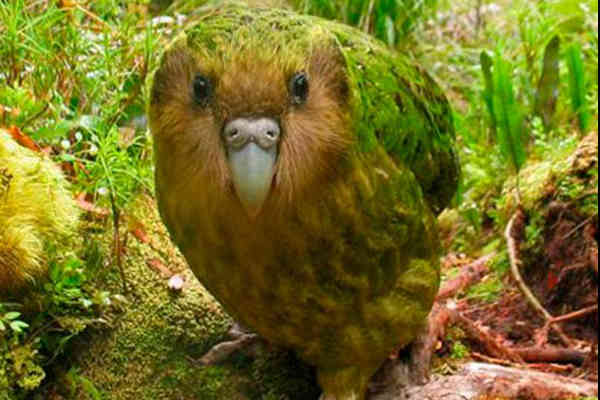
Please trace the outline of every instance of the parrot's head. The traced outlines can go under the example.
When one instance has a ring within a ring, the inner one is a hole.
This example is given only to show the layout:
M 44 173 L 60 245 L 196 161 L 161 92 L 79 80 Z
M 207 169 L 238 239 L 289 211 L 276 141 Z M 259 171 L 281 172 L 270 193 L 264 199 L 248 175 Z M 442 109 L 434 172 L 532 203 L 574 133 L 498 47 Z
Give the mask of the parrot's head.
M 165 53 L 153 79 L 149 105 L 149 119 L 157 150 L 157 159 L 171 179 L 186 179 L 184 185 L 202 185 L 203 195 L 236 202 L 252 219 L 271 206 L 277 207 L 297 201 L 299 196 L 336 172 L 352 140 L 349 106 L 350 94 L 343 55 L 331 42 L 293 39 L 275 32 L 282 27 L 275 27 L 269 32 L 256 31 L 249 22 L 248 28 L 193 30 L 177 40 Z

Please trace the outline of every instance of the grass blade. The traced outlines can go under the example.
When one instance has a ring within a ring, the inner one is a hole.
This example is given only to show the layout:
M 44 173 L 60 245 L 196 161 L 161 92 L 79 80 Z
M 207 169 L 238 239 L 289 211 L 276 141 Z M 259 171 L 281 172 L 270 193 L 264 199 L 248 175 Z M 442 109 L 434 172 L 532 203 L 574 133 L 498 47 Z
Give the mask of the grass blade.
M 526 153 L 523 129 L 523 119 L 521 113 L 520 108 L 515 99 L 512 81 L 512 67 L 510 63 L 506 61 L 498 54 L 497 54 L 494 66 L 494 107 L 496 119 L 498 124 L 497 135 L 502 154 L 512 163 L 518 173 L 526 160 Z
M 581 46 L 578 44 L 573 44 L 567 49 L 566 58 L 569 71 L 569 84 L 572 109 L 578 115 L 580 131 L 585 134 L 588 131 L 591 117 L 586 98 L 586 81 Z
M 493 60 L 490 56 L 486 51 L 482 51 L 480 55 L 480 60 L 483 73 L 485 87 L 482 96 L 485 103 L 487 107 L 490 117 L 491 127 L 493 135 L 496 136 L 497 123 L 496 116 L 494 109 L 494 85 L 492 73 Z
M 560 40 L 559 36 L 555 36 L 548 44 L 545 49 L 542 73 L 538 85 L 535 101 L 534 113 L 542 118 L 546 130 L 551 128 L 553 119 L 556 109 L 557 100 L 559 95 L 560 79 L 559 69 L 560 49 Z

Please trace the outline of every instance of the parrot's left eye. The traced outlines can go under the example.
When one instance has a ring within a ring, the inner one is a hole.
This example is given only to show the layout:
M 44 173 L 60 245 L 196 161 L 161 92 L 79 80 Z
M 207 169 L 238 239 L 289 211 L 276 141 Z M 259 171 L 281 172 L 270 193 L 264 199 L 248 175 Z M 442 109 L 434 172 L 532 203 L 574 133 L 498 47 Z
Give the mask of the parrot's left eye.
M 307 73 L 301 72 L 294 75 L 290 81 L 290 93 L 292 97 L 292 102 L 295 104 L 301 104 L 305 102 L 308 96 L 309 88 L 309 83 Z
M 212 94 L 212 85 L 209 79 L 201 75 L 196 75 L 193 81 L 193 91 L 194 99 L 197 103 L 201 105 L 205 105 L 209 100 Z

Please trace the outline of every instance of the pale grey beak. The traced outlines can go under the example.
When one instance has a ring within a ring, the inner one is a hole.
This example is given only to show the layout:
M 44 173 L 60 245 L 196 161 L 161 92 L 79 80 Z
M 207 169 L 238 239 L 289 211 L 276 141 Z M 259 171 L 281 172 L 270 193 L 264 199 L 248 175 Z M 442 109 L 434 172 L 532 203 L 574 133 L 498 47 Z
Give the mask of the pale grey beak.
M 270 191 L 274 174 L 278 153 L 278 145 L 281 134 L 279 125 L 275 120 L 268 118 L 249 119 L 245 118 L 238 118 L 227 123 L 223 131 L 223 139 L 226 145 L 229 164 L 237 196 L 251 217 L 255 217 L 260 211 Z

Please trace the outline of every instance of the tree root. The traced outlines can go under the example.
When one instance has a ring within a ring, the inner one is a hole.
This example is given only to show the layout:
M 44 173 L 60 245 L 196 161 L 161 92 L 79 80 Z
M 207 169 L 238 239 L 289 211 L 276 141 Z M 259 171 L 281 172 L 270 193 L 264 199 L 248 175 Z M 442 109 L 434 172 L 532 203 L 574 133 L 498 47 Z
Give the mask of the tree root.
M 558 325 L 553 324 L 554 317 L 543 306 L 524 281 L 522 277 L 519 269 L 521 262 L 519 255 L 520 251 L 520 247 L 518 242 L 518 238 L 521 234 L 525 226 L 525 214 L 520 207 L 510 220 L 505 231 L 505 238 L 508 246 L 508 250 L 512 275 L 517 283 L 518 287 L 528 302 L 546 321 L 546 326 L 536 335 L 538 345 L 542 346 L 547 343 L 548 329 L 552 328 L 556 332 L 563 343 L 568 347 L 572 345 L 571 341 Z
M 450 312 L 444 302 L 444 300 L 455 296 L 465 289 L 475 284 L 481 280 L 489 269 L 487 264 L 493 258 L 494 254 L 490 254 L 480 258 L 473 262 L 463 267 L 460 275 L 454 279 L 445 283 L 439 292 L 432 310 L 429 316 L 424 330 L 415 341 L 412 346 L 411 353 L 410 381 L 416 384 L 423 384 L 428 380 L 430 367 L 432 358 L 440 338 L 444 336 L 448 327 L 456 322 L 456 312 Z
M 481 280 L 489 271 L 488 264 L 495 255 L 495 253 L 493 253 L 480 258 L 473 262 L 462 268 L 462 273 L 454 279 L 447 282 L 440 290 L 436 298 L 437 303 L 454 296 L 466 288 Z
M 464 304 L 446 300 L 478 282 L 485 276 L 486 264 L 492 257 L 488 255 L 464 267 L 460 276 L 448 282 L 441 288 L 423 333 L 413 344 L 410 363 L 390 359 L 380 371 L 371 387 L 371 400 L 426 400 L 451 399 L 472 400 L 497 396 L 503 398 L 524 398 L 535 400 L 565 399 L 580 395 L 585 396 L 597 395 L 597 386 L 587 381 L 567 378 L 557 374 L 572 373 L 577 366 L 590 361 L 590 354 L 569 348 L 536 347 L 512 348 L 505 345 L 503 339 L 490 333 L 482 326 L 464 315 Z M 447 330 L 450 325 L 457 325 L 461 327 L 470 341 L 478 343 L 488 355 L 472 352 L 472 358 L 488 363 L 468 363 L 458 374 L 448 377 L 437 377 L 428 384 L 424 384 L 429 378 L 431 360 Z M 585 316 L 597 310 L 596 305 L 556 318 L 549 315 L 549 325 Z M 507 230 L 507 237 L 511 238 L 512 255 L 511 262 L 518 266 L 518 249 L 513 231 L 514 219 Z M 524 287 L 528 290 L 521 277 Z

